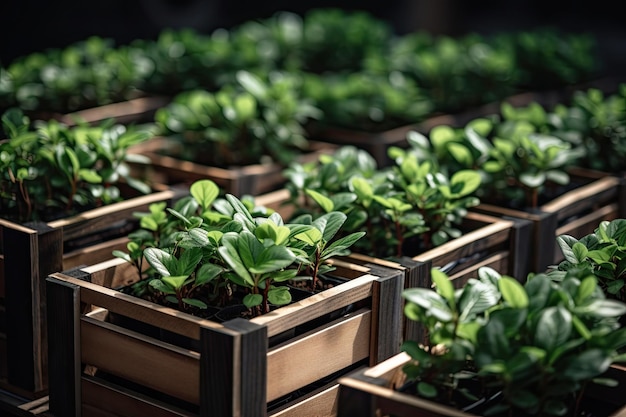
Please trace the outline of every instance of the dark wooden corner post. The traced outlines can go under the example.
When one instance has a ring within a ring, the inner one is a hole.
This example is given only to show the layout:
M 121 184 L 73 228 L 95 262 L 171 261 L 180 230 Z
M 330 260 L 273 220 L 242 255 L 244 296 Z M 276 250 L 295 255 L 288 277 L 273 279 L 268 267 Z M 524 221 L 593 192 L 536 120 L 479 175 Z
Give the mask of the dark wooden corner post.
M 267 365 L 268 343 L 267 328 L 243 319 L 237 318 L 224 323 L 225 329 L 201 328 L 200 388 L 200 417 L 231 417 L 236 416 L 265 417 L 267 413 Z
M 387 268 L 372 264 L 365 264 L 371 269 L 371 273 L 379 277 L 374 283 L 372 299 L 372 324 L 370 358 L 369 366 L 373 366 L 400 352 L 401 345 L 403 341 L 403 311 L 401 294 L 404 288 L 404 270 Z
M 79 417 L 81 413 L 81 405 L 80 382 L 81 378 L 80 347 L 80 287 L 58 279 L 52 275 L 46 279 L 48 299 L 47 307 L 48 321 L 48 355 L 50 359 L 49 364 L 49 411 L 55 417 Z
M 63 270 L 63 230 L 51 228 L 44 223 L 36 223 L 28 227 L 16 225 L 2 227 L 3 238 L 7 350 L 8 361 L 7 374 L 8 383 L 19 388 L 35 394 L 47 390 L 47 352 L 45 348 L 47 339 L 46 318 L 46 289 L 45 280 L 48 275 Z

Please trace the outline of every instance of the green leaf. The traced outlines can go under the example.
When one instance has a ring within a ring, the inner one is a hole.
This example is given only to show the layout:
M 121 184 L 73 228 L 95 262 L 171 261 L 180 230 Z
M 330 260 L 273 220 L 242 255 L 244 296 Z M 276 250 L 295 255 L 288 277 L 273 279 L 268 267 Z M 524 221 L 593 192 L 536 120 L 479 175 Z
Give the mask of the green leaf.
M 164 282 L 159 279 L 152 279 L 149 283 L 150 286 L 156 290 L 161 292 L 165 294 L 174 294 L 176 293 L 172 287 L 168 285 Z
M 334 208 L 334 204 L 332 200 L 328 197 L 314 190 L 310 189 L 305 189 L 305 193 L 311 197 L 326 213 L 331 212 Z
M 344 255 L 347 250 L 366 234 L 365 232 L 354 232 L 337 240 L 333 242 L 326 248 L 322 251 L 321 258 L 324 260 L 328 259 L 334 256 L 340 256 Z
M 189 276 L 187 275 L 183 275 L 181 276 L 164 276 L 163 275 L 162 280 L 173 288 L 177 290 L 181 288 L 185 283 L 185 282 Z
M 528 296 L 523 286 L 515 279 L 504 275 L 498 282 L 499 287 L 503 298 L 512 308 L 527 308 L 529 304 Z
M 452 175 L 450 182 L 453 187 L 458 184 L 462 184 L 462 188 L 454 193 L 454 196 L 457 197 L 469 195 L 478 189 L 481 183 L 481 178 L 480 174 L 476 171 L 472 170 L 461 170 Z
M 196 274 L 195 285 L 204 285 L 210 282 L 216 278 L 222 273 L 223 269 L 222 267 L 214 264 L 206 263 L 201 265 Z
M 211 180 L 206 179 L 194 182 L 190 187 L 190 193 L 198 203 L 199 203 L 203 210 L 209 209 L 219 194 L 219 188 L 216 183 Z
M 419 395 L 425 398 L 433 398 L 437 396 L 437 390 L 435 386 L 431 384 L 422 381 L 418 383 L 417 388 Z
M 145 249 L 144 255 L 149 264 L 162 276 L 171 276 L 170 270 L 175 269 L 176 261 L 174 257 L 169 253 L 159 248 L 150 247 Z
M 249 308 L 261 305 L 263 301 L 263 296 L 260 294 L 247 294 L 243 299 L 243 304 L 248 308 Z
M 449 302 L 451 306 L 455 307 L 454 288 L 448 276 L 443 272 L 439 269 L 435 268 L 431 268 L 431 276 L 432 280 L 435 285 L 435 290 L 444 298 Z
M 587 257 L 588 251 L 588 250 L 585 245 L 579 242 L 577 242 L 572 246 L 572 250 L 573 256 L 578 260 L 577 264 L 578 263 L 582 261 Z
M 119 250 L 113 250 L 112 253 L 113 256 L 119 258 L 123 259 L 131 264 L 133 261 L 129 255 L 129 254 Z
M 202 301 L 197 299 L 187 298 L 183 298 L 182 300 L 185 304 L 198 308 L 202 309 L 206 309 L 208 307 L 207 304 Z
M 255 261 L 254 265 L 250 265 L 249 271 L 255 274 L 263 274 L 279 270 L 290 266 L 295 260 L 295 255 L 288 247 L 275 245 L 267 248 L 261 253 Z
M 181 275 L 188 275 L 192 274 L 195 269 L 202 259 L 203 255 L 202 250 L 198 248 L 191 248 L 183 251 L 178 260 L 176 268 L 176 274 Z
M 577 239 L 571 236 L 567 235 L 561 235 L 557 237 L 557 243 L 561 250 L 563 254 L 566 261 L 576 264 L 581 262 L 585 259 L 580 259 L 576 257 L 572 249 L 575 243 L 579 242 Z
M 238 276 L 243 279 L 246 284 L 252 288 L 255 284 L 254 280 L 248 270 L 246 265 L 241 258 L 237 250 L 238 244 L 238 234 L 234 232 L 228 232 L 222 236 L 221 240 L 222 244 L 217 250 L 223 259 Z
M 578 355 L 570 356 L 559 366 L 563 368 L 561 372 L 564 377 L 569 378 L 575 381 L 584 381 L 600 375 L 606 371 L 610 366 L 612 361 L 609 355 L 608 355 L 600 349 L 590 349 Z
M 568 340 L 572 330 L 572 317 L 569 311 L 562 307 L 548 307 L 542 311 L 539 315 L 535 331 L 534 338 L 536 346 L 545 349 L 548 353 L 552 352 Z
M 275 305 L 285 305 L 290 303 L 292 299 L 291 294 L 288 287 L 284 286 L 278 286 L 280 287 L 271 288 L 268 293 L 268 302 Z
M 304 242 L 311 246 L 316 247 L 322 240 L 322 232 L 316 228 L 312 228 L 305 231 L 301 233 L 295 234 L 294 238 Z
M 314 220 L 312 224 L 322 232 L 324 241 L 327 242 L 331 241 L 336 234 L 340 229 L 345 222 L 347 218 L 346 214 L 342 213 L 343 212 L 332 211 L 321 216 Z
M 78 172 L 78 178 L 85 181 L 89 183 L 96 184 L 102 183 L 102 177 L 96 172 L 92 170 L 88 169 L 80 169 Z

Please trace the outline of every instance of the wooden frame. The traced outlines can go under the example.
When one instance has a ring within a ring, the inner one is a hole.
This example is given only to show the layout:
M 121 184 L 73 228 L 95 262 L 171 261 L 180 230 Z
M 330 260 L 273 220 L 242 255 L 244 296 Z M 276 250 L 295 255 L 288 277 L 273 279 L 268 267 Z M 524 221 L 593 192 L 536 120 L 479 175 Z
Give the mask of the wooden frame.
M 574 168 L 569 171 L 573 182 L 578 182 L 583 184 L 540 206 L 536 211 L 511 209 L 484 203 L 470 210 L 494 216 L 523 219 L 533 222 L 530 259 L 531 272 L 541 272 L 547 270 L 549 266 L 557 264 L 564 259 L 563 255 L 556 241 L 557 237 L 565 234 L 580 238 L 593 232 L 598 226 L 601 221 L 626 217 L 626 178 L 622 178 L 606 173 L 579 168 Z
M 413 257 L 381 259 L 366 254 L 353 252 L 350 256 L 335 258 L 357 264 L 366 264 L 401 270 L 404 274 L 405 287 L 432 287 L 431 271 L 433 267 L 441 268 L 446 272 L 457 288 L 462 287 L 469 278 L 475 277 L 479 268 L 485 266 L 491 267 L 500 273 L 509 275 L 523 281 L 530 271 L 528 265 L 531 236 L 532 223 L 524 219 L 506 218 L 474 212 L 469 212 L 463 222 L 463 228 L 469 232 L 440 246 Z M 254 200 L 257 204 L 279 212 L 283 218 L 289 218 L 296 208 L 291 204 L 285 204 L 289 197 L 289 190 L 283 189 L 259 196 Z M 404 337 L 417 341 L 422 335 L 421 327 L 414 322 L 407 320 L 405 324 Z
M 373 367 L 361 369 L 339 380 L 339 396 L 337 417 L 380 417 L 387 416 L 392 414 L 397 417 L 478 417 L 472 414 L 396 391 L 397 381 L 402 378 L 401 366 L 411 359 L 407 354 L 403 352 Z M 588 396 L 614 405 L 619 408 L 609 417 L 626 417 L 626 401 L 623 394 L 624 386 L 626 382 L 626 367 L 613 365 L 606 375 L 616 379 L 621 383 L 616 387 L 601 387 L 591 384 L 587 393 Z
M 101 275 L 127 275 L 129 268 L 121 259 L 85 269 L 53 274 L 47 278 L 49 328 L 54 330 L 49 336 L 50 378 L 49 409 L 52 416 L 67 417 L 85 415 L 112 416 L 237 416 L 298 416 L 304 409 L 315 410 L 315 415 L 334 415 L 337 391 L 336 374 L 344 374 L 360 364 L 375 364 L 396 354 L 400 349 L 402 313 L 399 300 L 404 283 L 401 271 L 379 267 L 336 262 L 337 272 L 346 282 L 265 315 L 249 320 L 235 319 L 220 323 L 202 319 L 89 282 L 99 280 Z M 112 314 L 124 316 L 167 332 L 172 332 L 192 341 L 192 347 L 163 342 L 157 337 L 140 333 L 110 319 Z M 296 398 L 274 411 L 267 409 L 273 403 L 328 377 L 327 386 L 302 398 Z M 341 315 L 329 314 L 348 308 Z M 295 331 L 304 326 L 302 334 Z
M 144 170 L 143 174 L 139 173 L 138 175 L 147 177 L 164 184 L 177 184 L 182 183 L 189 184 L 200 179 L 211 179 L 225 192 L 233 194 L 239 197 L 246 195 L 256 196 L 279 189 L 287 180 L 283 173 L 285 167 L 279 163 L 262 164 L 225 168 L 213 167 L 189 161 L 185 161 L 177 157 L 179 144 L 166 137 L 155 137 L 148 141 L 131 148 L 130 152 L 147 156 L 151 162 L 148 166 L 135 166 L 140 170 Z M 310 141 L 310 150 L 298 156 L 296 160 L 301 163 L 318 160 L 320 155 L 334 152 L 338 146 L 327 143 Z
M 51 273 L 66 270 L 80 265 L 96 263 L 111 258 L 114 249 L 125 249 L 127 241 L 126 234 L 137 227 L 137 220 L 132 216 L 135 211 L 147 211 L 150 204 L 157 202 L 172 202 L 185 194 L 188 190 L 160 185 L 153 185 L 154 192 L 148 195 L 136 196 L 121 202 L 90 210 L 74 216 L 46 223 L 41 222 L 24 225 L 0 219 L 0 229 L 3 245 L 3 252 L 0 256 L 0 298 L 2 322 L 0 329 L 0 388 L 13 392 L 26 398 L 36 398 L 47 394 L 47 359 L 46 302 L 45 279 Z M 114 238 L 108 238 L 104 235 L 79 247 L 69 250 L 70 243 L 102 232 L 118 230 Z M 101 285 L 118 285 L 121 283 L 101 281 Z

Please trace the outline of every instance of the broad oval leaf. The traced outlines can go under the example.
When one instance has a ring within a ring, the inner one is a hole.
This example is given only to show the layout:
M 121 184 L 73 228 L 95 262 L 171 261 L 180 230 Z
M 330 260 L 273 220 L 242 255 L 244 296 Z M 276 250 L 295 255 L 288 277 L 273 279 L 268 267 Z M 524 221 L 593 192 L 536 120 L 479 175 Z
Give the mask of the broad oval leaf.
M 527 308 L 529 304 L 529 298 L 522 284 L 512 277 L 504 276 L 498 281 L 498 285 L 502 294 L 503 299 L 513 308 Z
M 268 303 L 275 305 L 284 305 L 288 304 L 292 301 L 292 297 L 288 287 L 284 286 L 272 288 L 268 291 Z
M 162 280 L 173 288 L 177 290 L 183 287 L 185 283 L 185 282 L 189 276 L 187 275 L 182 275 L 180 276 L 166 276 L 162 277 Z
M 203 180 L 196 181 L 190 185 L 190 193 L 198 203 L 199 203 L 203 210 L 207 210 L 218 196 L 219 194 L 219 188 L 216 183 L 211 180 L 205 179 Z
M 171 276 L 171 270 L 175 269 L 176 261 L 174 257 L 169 253 L 159 248 L 150 247 L 144 250 L 144 255 L 149 264 L 162 276 Z
M 555 307 L 549 307 L 542 311 L 539 315 L 536 326 L 534 336 L 535 345 L 545 350 L 549 353 L 553 352 L 557 348 L 568 340 L 572 331 L 572 317 L 570 312 L 562 307 L 559 306 Z

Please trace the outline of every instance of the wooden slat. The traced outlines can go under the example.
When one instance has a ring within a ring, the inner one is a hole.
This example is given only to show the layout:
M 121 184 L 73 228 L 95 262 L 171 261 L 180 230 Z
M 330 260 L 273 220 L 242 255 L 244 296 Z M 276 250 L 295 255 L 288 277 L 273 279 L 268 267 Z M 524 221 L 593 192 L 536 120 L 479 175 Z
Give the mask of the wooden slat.
M 299 398 L 296 404 L 289 404 L 273 411 L 269 412 L 268 417 L 335 417 L 337 413 L 337 409 L 339 385 L 335 382 L 319 389 L 312 393 L 307 395 L 303 398 Z
M 166 137 L 155 137 L 149 141 L 133 147 L 130 152 L 139 153 L 151 159 L 150 169 L 160 176 L 161 180 L 169 184 L 184 183 L 189 184 L 194 181 L 202 179 L 211 179 L 224 191 L 238 196 L 247 195 L 255 196 L 274 191 L 280 188 L 287 180 L 283 173 L 285 167 L 278 163 L 264 164 L 255 164 L 237 167 L 221 168 L 184 160 L 177 157 L 180 144 Z M 321 155 L 334 152 L 338 146 L 327 143 L 315 141 L 309 141 L 309 150 L 297 156 L 295 160 L 301 163 L 318 160 Z
M 566 193 L 541 206 L 541 210 L 549 213 L 558 212 L 558 219 L 562 220 L 578 214 L 590 208 L 616 199 L 620 183 L 620 179 L 614 176 L 607 176 L 596 180 L 586 185 L 578 187 L 574 190 Z
M 142 395 L 96 378 L 87 376 L 83 376 L 81 383 L 81 389 L 83 401 L 82 406 L 83 416 L 94 417 L 130 417 L 139 416 L 162 417 L 172 417 L 176 416 L 185 417 L 197 416 L 197 414 L 160 402 L 152 398 L 148 398 Z
M 442 245 L 429 250 L 412 258 L 419 262 L 431 262 L 433 266 L 442 266 L 460 259 L 466 256 L 481 252 L 499 244 L 504 244 L 508 243 L 513 225 L 511 221 L 496 218 L 492 216 L 488 216 L 493 220 L 480 228 L 469 232 Z M 480 213 L 474 213 L 470 212 L 468 215 L 469 220 L 484 218 Z
M 81 359 L 83 363 L 92 365 L 101 370 L 127 379 L 131 381 L 162 392 L 195 404 L 199 404 L 199 353 L 185 350 L 141 335 L 113 325 L 86 317 L 82 317 L 80 327 Z
M 371 310 L 362 310 L 325 327 L 321 330 L 306 334 L 294 341 L 290 341 L 284 345 L 271 349 L 268 355 L 267 394 L 267 400 L 271 401 L 296 390 L 368 357 L 369 353 L 371 317 Z M 326 352 L 322 361 L 319 356 L 319 352 Z M 352 345 L 352 349 L 345 348 Z M 293 371 L 298 368 L 298 372 Z
M 50 275 L 81 286 L 81 301 L 86 304 L 98 306 L 108 310 L 158 327 L 172 332 L 198 340 L 200 326 L 220 328 L 224 326 L 215 322 L 199 318 L 168 307 L 163 306 L 114 290 L 71 277 L 61 273 Z
M 270 337 L 281 333 L 294 327 L 333 311 L 347 306 L 358 301 L 366 299 L 372 295 L 372 283 L 377 277 L 367 274 L 318 293 L 304 299 L 298 302 L 284 306 L 279 309 L 264 315 L 250 319 L 254 323 L 267 326 Z
M 404 375 L 401 370 L 403 365 L 412 359 L 407 354 L 403 352 L 376 366 L 358 370 L 347 376 L 339 379 L 339 396 L 337 417 L 350 417 L 354 416 L 375 417 L 393 415 L 399 417 L 476 417 L 475 414 L 466 413 L 444 405 L 399 392 L 395 389 L 404 383 Z M 592 398 L 596 398 L 600 401 L 606 401 L 619 407 L 610 417 L 621 417 L 626 411 L 626 404 L 623 394 L 623 382 L 626 375 L 626 368 L 621 365 L 613 365 L 605 375 L 616 379 L 621 383 L 616 387 L 612 388 L 591 384 L 586 389 L 586 395 Z
M 113 204 L 104 206 L 84 212 L 78 215 L 46 223 L 53 228 L 63 228 L 64 240 L 72 239 L 96 231 L 105 229 L 120 220 L 131 219 L 134 212 L 139 211 L 147 211 L 150 204 L 157 202 L 172 200 L 177 196 L 178 192 L 172 189 L 168 189 L 163 191 L 159 191 L 146 195 L 142 195 Z
M 111 258 L 113 250 L 120 250 L 125 251 L 127 250 L 126 246 L 129 240 L 128 237 L 122 237 L 106 241 L 83 248 L 68 252 L 63 255 L 63 267 L 62 272 L 83 265 L 88 265 L 102 262 Z M 62 271 L 54 271 L 58 273 Z

